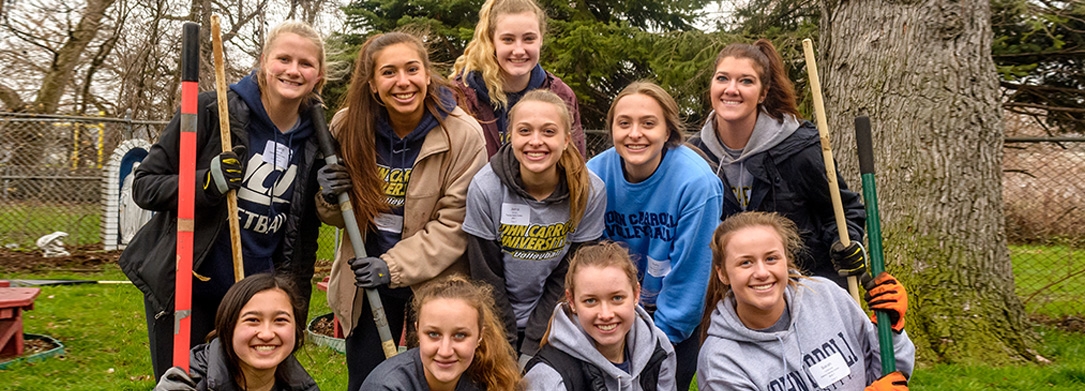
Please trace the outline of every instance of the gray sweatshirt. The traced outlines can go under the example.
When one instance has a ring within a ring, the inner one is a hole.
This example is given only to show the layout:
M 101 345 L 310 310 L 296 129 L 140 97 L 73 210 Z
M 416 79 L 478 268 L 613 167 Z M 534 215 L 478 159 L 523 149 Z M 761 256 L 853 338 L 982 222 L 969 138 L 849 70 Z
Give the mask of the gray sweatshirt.
M 769 332 L 748 329 L 737 317 L 733 295 L 719 302 L 711 315 L 708 335 L 699 353 L 697 381 L 700 391 L 723 390 L 808 390 L 861 391 L 881 376 L 881 365 L 876 328 L 864 312 L 845 291 L 829 280 L 819 277 L 800 280 L 798 288 L 788 287 L 785 294 L 791 323 L 783 331 Z M 910 378 L 914 365 L 915 348 L 906 333 L 893 334 L 897 370 Z M 817 375 L 819 366 L 830 366 L 831 359 L 842 365 L 835 367 L 837 376 Z M 828 384 L 817 384 L 819 378 Z
M 800 122 L 793 116 L 785 113 L 782 121 L 778 121 L 763 111 L 759 114 L 752 134 L 746 145 L 737 151 L 727 148 L 720 140 L 715 128 L 716 120 L 715 112 L 711 111 L 709 117 L 698 134 L 709 153 L 718 158 L 717 176 L 728 179 L 725 183 L 730 185 L 730 189 L 735 195 L 744 210 L 748 204 L 748 200 L 754 180 L 753 176 L 746 168 L 744 162 L 749 157 L 770 149 L 789 137 L 799 128 Z M 724 175 L 720 175 L 721 170 Z
M 591 364 L 602 370 L 605 376 L 606 389 L 612 391 L 641 391 L 639 375 L 645 368 L 657 345 L 661 345 L 666 352 L 667 356 L 660 368 L 657 385 L 659 390 L 676 390 L 675 379 L 675 366 L 676 362 L 673 348 L 666 335 L 653 325 L 651 318 L 641 306 L 636 307 L 637 320 L 626 336 L 626 349 L 630 366 L 630 373 L 623 372 L 595 349 L 593 340 L 581 327 L 576 315 L 568 313 L 566 303 L 559 303 L 553 312 L 549 341 L 554 347 L 578 359 Z M 561 375 L 550 366 L 540 363 L 526 373 L 524 379 L 529 390 L 552 391 L 566 389 Z

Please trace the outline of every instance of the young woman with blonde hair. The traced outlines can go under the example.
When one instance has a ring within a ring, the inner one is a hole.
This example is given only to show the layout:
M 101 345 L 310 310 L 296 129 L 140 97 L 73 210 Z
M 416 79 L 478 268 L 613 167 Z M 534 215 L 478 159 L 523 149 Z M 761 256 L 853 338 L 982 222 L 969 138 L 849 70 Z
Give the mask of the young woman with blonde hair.
M 560 96 L 566 105 L 571 116 L 571 130 L 573 146 L 583 157 L 586 152 L 584 133 L 581 124 L 579 110 L 575 93 L 560 78 L 544 70 L 539 64 L 540 52 L 546 30 L 546 13 L 534 0 L 486 0 L 479 12 L 479 21 L 474 30 L 474 36 L 455 63 L 451 77 L 466 100 L 465 109 L 472 113 L 482 125 L 485 132 L 488 155 L 493 156 L 502 145 L 507 143 L 510 135 L 508 117 L 510 110 L 526 92 L 537 89 L 549 90 Z
M 233 150 L 222 153 L 216 92 L 210 91 L 199 94 L 196 170 L 193 276 L 180 276 L 192 280 L 191 347 L 201 343 L 214 326 L 215 310 L 235 280 L 225 193 L 236 190 L 244 268 L 247 275 L 272 271 L 290 276 L 302 293 L 303 315 L 307 313 L 316 256 L 319 221 L 312 201 L 317 191 L 318 149 L 312 122 L 306 113 L 311 104 L 320 104 L 320 91 L 325 82 L 326 66 L 324 44 L 318 32 L 304 22 L 286 21 L 274 27 L 268 34 L 255 71 L 230 86 L 226 96 Z M 170 367 L 173 348 L 177 216 L 181 115 L 176 115 L 134 173 L 133 198 L 143 209 L 159 212 L 140 229 L 118 261 L 127 276 L 143 292 L 152 362 L 157 379 Z
M 488 164 L 475 176 L 468 191 L 467 214 L 463 228 L 469 235 L 467 254 L 473 278 L 487 282 L 494 287 L 495 299 L 510 341 L 523 355 L 522 362 L 535 353 L 553 308 L 564 292 L 563 283 L 570 256 L 583 244 L 597 240 L 602 235 L 606 198 L 602 181 L 588 170 L 579 152 L 571 145 L 571 119 L 564 102 L 553 92 L 540 89 L 529 91 L 509 113 L 511 142 L 501 147 Z
M 636 269 L 627 250 L 617 242 L 605 241 L 601 243 L 581 247 L 573 257 L 566 278 L 565 300 L 553 310 L 553 318 L 542 348 L 526 369 L 525 380 L 530 390 L 675 390 L 675 352 L 666 335 L 654 325 L 650 315 L 638 304 L 641 290 Z
M 794 222 L 778 214 L 763 212 L 744 212 L 728 218 L 714 232 L 712 244 L 712 279 L 706 295 L 707 307 L 703 317 L 703 343 L 698 361 L 697 387 L 702 391 L 748 389 L 818 389 L 882 391 L 907 391 L 907 377 L 911 375 L 914 365 L 915 348 L 903 329 L 907 304 L 906 289 L 889 274 L 884 273 L 866 283 L 868 307 L 889 311 L 892 329 L 897 372 L 882 377 L 879 343 L 874 323 L 844 290 L 822 277 L 804 277 L 796 270 L 795 257 L 803 246 Z
M 493 295 L 487 286 L 477 284 L 458 276 L 431 282 L 417 291 L 412 301 L 412 310 L 415 315 L 419 346 L 383 362 L 366 378 L 360 390 L 468 391 L 501 390 L 515 391 L 522 388 L 518 369 L 511 348 L 505 340 L 504 327 L 494 309 Z

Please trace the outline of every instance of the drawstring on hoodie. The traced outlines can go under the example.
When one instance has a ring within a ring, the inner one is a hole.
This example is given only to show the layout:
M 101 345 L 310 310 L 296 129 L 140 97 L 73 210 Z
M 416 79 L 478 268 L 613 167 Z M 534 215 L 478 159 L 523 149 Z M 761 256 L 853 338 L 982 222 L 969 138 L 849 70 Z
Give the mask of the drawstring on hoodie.
M 781 345 L 780 354 L 781 361 L 784 369 L 783 373 L 787 374 L 789 371 L 787 363 L 785 351 L 784 342 L 777 332 L 775 336 L 777 340 Z M 798 346 L 798 342 L 796 338 L 796 343 Z

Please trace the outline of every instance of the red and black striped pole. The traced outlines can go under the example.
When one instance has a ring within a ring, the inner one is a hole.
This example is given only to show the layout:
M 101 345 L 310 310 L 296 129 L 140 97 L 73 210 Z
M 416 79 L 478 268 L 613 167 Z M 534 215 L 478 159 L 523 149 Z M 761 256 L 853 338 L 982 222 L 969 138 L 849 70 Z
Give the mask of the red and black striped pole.
M 182 59 L 182 95 L 181 104 L 178 188 L 176 267 L 175 274 L 175 325 L 173 345 L 173 365 L 189 371 L 189 351 L 191 326 L 193 247 L 196 153 L 197 112 L 199 65 L 199 23 L 188 22 L 183 25 Z

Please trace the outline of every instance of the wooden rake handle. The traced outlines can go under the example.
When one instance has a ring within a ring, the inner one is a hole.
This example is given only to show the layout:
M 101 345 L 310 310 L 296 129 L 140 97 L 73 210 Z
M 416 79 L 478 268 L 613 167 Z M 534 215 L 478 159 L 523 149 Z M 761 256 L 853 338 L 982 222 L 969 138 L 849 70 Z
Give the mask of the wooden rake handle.
M 218 15 L 211 15 L 211 31 L 215 73 L 215 86 L 216 90 L 222 152 L 232 151 L 232 145 L 227 98 L 227 86 L 225 76 L 224 56 L 220 31 L 220 20 Z M 239 281 L 245 277 L 242 249 L 240 238 L 240 230 L 237 199 L 236 191 L 230 190 L 226 195 L 235 282 Z M 247 158 L 240 155 L 239 159 Z
M 808 38 L 801 41 L 806 61 L 808 75 L 814 103 L 815 114 L 826 172 L 833 209 L 840 242 L 845 247 L 850 246 L 850 238 L 847 230 L 832 151 L 830 143 L 828 126 L 812 41 Z M 855 276 L 849 276 L 847 280 L 849 292 L 855 301 L 859 302 L 858 284 Z

